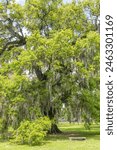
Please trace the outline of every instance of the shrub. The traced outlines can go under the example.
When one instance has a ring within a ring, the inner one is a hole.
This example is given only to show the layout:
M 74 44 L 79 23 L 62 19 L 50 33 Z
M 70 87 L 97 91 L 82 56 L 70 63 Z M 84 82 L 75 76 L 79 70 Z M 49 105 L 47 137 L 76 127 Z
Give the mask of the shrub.
M 32 121 L 25 121 L 21 122 L 21 123 L 18 129 L 16 130 L 15 130 L 14 134 L 15 140 L 17 143 L 22 144 L 37 145 L 41 143 L 46 135 L 47 131 L 50 129 L 51 125 L 51 124 L 50 120 L 46 117 L 43 117 L 36 120 Z

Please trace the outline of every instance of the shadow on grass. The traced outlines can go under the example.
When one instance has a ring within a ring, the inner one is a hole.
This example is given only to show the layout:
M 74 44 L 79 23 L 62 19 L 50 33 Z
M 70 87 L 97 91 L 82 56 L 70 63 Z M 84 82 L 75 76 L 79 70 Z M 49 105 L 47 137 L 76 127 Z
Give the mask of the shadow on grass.
M 70 127 L 70 124 L 68 128 L 68 126 L 64 127 L 60 127 L 60 128 L 63 133 L 61 134 L 53 135 L 55 134 L 51 135 L 48 135 L 47 139 L 46 137 L 46 141 L 57 141 L 57 140 L 61 141 L 65 140 L 69 140 L 69 137 L 73 136 L 74 137 L 87 137 L 85 138 L 90 139 L 99 140 L 100 131 L 99 130 L 99 125 L 93 125 L 95 126 L 91 127 L 91 130 L 87 130 L 84 128 L 77 125 L 75 126 L 76 125 L 71 125 Z

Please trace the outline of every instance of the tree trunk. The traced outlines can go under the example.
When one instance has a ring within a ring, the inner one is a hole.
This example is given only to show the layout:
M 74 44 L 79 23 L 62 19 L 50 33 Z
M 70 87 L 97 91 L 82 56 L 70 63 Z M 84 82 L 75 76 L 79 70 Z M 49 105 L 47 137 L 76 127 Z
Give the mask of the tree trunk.
M 51 106 L 48 111 L 44 111 L 44 115 L 48 117 L 49 117 L 50 120 L 54 120 L 55 118 L 56 111 L 55 108 L 54 108 Z M 48 132 L 50 134 L 58 134 L 62 133 L 62 130 L 61 132 L 56 123 L 52 123 L 51 128 Z M 45 108 L 44 110 L 46 110 Z
M 59 134 L 63 132 L 58 128 L 59 127 L 55 124 L 53 124 L 52 123 L 51 128 L 49 132 L 51 134 Z

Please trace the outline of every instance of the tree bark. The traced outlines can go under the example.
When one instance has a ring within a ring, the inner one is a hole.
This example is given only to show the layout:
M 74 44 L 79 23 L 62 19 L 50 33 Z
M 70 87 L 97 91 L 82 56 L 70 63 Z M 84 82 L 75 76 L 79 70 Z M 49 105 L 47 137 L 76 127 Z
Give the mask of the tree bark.
M 56 112 L 55 108 L 51 108 L 53 107 L 51 106 L 48 111 L 49 112 L 44 111 L 44 115 L 49 117 L 50 120 L 54 120 Z M 48 132 L 50 134 L 59 134 L 63 132 L 58 128 L 58 127 L 56 123 L 52 123 L 51 128 Z M 46 109 L 45 108 L 45 110 L 46 110 Z
M 51 134 L 61 134 L 62 132 L 58 127 L 56 124 L 52 124 L 51 127 L 51 128 L 48 133 Z

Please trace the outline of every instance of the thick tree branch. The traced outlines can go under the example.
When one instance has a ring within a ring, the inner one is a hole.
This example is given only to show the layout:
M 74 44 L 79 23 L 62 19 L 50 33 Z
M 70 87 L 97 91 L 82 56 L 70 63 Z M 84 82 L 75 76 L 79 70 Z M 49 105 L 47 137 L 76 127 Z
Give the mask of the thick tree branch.
M 38 66 L 33 67 L 35 68 L 35 72 L 38 79 L 42 81 L 45 80 L 47 80 L 47 75 L 43 74 L 41 70 Z
M 14 21 L 9 18 L 7 18 L 4 22 L 8 21 L 7 22 L 7 25 L 4 25 L 4 23 L 2 25 L 6 27 L 6 30 L 10 31 L 9 32 L 5 41 L 6 41 L 3 46 L 2 50 L 0 51 L 0 55 L 2 55 L 4 51 L 9 51 L 14 47 L 18 47 L 22 46 L 26 44 L 26 39 L 23 35 L 22 29 L 21 28 L 18 22 L 17 25 L 19 25 L 14 27 L 13 22 Z M 21 35 L 13 29 L 17 29 L 15 28 L 19 28 L 20 34 L 21 32 Z M 4 34 L 5 36 L 5 33 L 3 33 L 2 36 L 2 38 Z
M 20 40 L 12 41 L 6 43 L 3 47 L 1 53 L 0 51 L 0 55 L 2 55 L 4 51 L 9 51 L 14 47 L 18 47 L 22 46 L 26 44 L 26 40 L 24 39 Z

